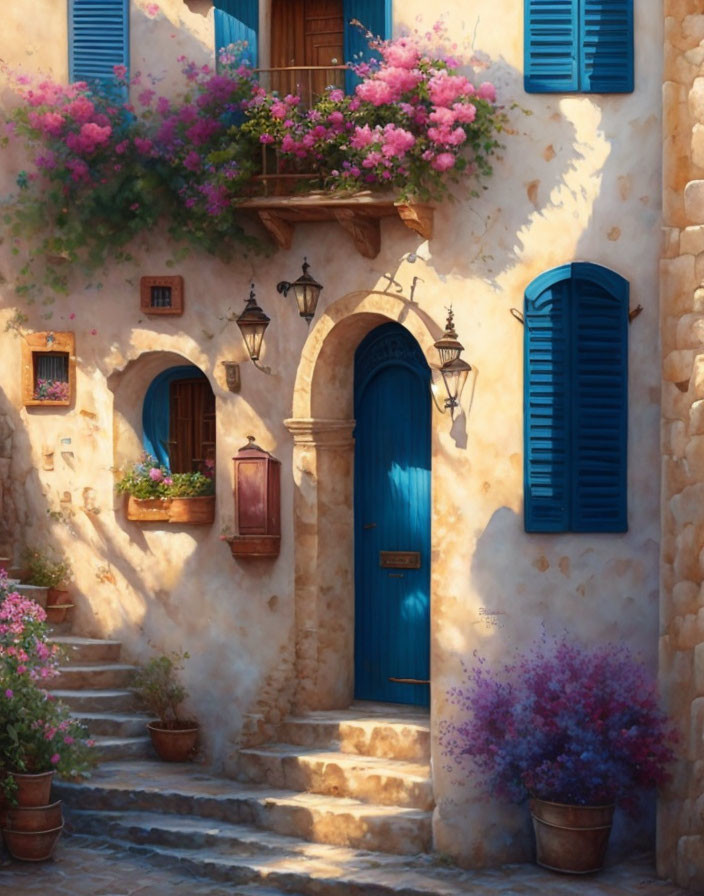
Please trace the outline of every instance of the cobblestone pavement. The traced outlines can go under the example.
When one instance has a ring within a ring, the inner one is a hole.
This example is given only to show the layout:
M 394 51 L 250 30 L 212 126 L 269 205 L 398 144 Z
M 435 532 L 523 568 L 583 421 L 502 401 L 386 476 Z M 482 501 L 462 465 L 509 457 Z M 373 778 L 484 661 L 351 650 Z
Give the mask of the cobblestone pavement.
M 174 868 L 159 867 L 148 859 L 113 847 L 92 843 L 87 837 L 73 836 L 64 838 L 58 846 L 53 860 L 39 864 L 14 862 L 4 853 L 0 858 L 0 895 L 5 896 L 182 896 L 277 896 L 278 891 L 265 885 L 249 884 L 217 883 Z M 628 896 L 697 896 L 655 877 L 651 856 L 644 855 L 610 868 L 598 875 L 582 878 L 551 874 L 532 865 L 516 865 L 467 875 L 467 893 L 473 896 L 496 894 L 503 896 Z

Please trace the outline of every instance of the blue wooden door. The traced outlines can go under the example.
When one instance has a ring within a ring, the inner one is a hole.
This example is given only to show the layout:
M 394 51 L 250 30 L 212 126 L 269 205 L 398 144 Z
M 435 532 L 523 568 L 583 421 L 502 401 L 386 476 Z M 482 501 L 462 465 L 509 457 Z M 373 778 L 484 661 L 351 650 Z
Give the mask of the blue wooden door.
M 388 322 L 369 333 L 356 350 L 355 363 L 355 698 L 360 699 L 422 705 L 430 703 L 428 683 L 429 677 L 430 539 L 430 417 L 429 368 L 415 339 L 400 325 Z M 402 568 L 389 564 L 404 562 L 397 552 L 414 552 L 411 562 L 419 561 L 418 568 Z

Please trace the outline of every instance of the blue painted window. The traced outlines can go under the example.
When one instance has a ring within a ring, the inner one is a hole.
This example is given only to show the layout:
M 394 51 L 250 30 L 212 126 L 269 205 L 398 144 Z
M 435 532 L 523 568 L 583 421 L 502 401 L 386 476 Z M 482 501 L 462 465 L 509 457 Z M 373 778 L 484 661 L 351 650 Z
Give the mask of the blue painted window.
M 621 532 L 627 530 L 627 454 L 628 282 L 614 272 L 594 264 L 574 263 L 545 272 L 532 282 L 525 293 L 524 394 L 524 505 L 525 529 L 529 532 Z
M 114 65 L 124 65 L 129 71 L 129 0 L 69 0 L 68 10 L 69 16 L 68 30 L 69 40 L 69 76 L 71 81 L 95 81 L 111 84 L 114 80 Z
M 246 42 L 247 47 L 243 57 L 251 66 L 256 68 L 258 63 L 259 4 L 257 0 L 215 0 L 214 5 L 215 40 L 216 60 L 221 50 L 234 43 Z
M 634 88 L 633 0 L 525 0 L 524 29 L 524 83 L 526 92 L 541 93 L 557 92 L 622 93 L 632 92 Z

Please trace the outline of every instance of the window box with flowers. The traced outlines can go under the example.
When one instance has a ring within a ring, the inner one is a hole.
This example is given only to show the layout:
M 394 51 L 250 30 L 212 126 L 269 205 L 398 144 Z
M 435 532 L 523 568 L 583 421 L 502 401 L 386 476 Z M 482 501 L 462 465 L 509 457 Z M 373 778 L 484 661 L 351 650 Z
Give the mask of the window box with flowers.
M 480 82 L 483 63 L 474 58 L 472 78 L 460 72 L 461 60 L 453 57 L 442 25 L 430 32 L 381 41 L 367 35 L 377 59 L 349 67 L 357 83 L 352 94 L 332 85 L 309 97 L 303 87 L 282 96 L 262 86 L 267 79 L 240 61 L 237 46 L 223 51 L 217 71 L 183 60 L 186 88 L 179 100 L 165 98 L 133 81 L 130 85 L 135 105 L 121 104 L 81 83 L 64 86 L 45 79 L 37 84 L 17 84 L 19 101 L 7 122 L 11 140 L 22 140 L 31 170 L 18 173 L 18 193 L 8 209 L 10 233 L 29 238 L 30 256 L 17 281 L 19 290 L 31 297 L 46 290 L 67 291 L 69 274 L 76 266 L 91 269 L 110 261 L 130 261 L 128 243 L 165 221 L 173 243 L 203 250 L 228 261 L 244 246 L 264 248 L 251 231 L 251 217 L 256 214 L 278 246 L 287 247 L 296 222 L 333 220 L 351 234 L 358 249 L 368 256 L 378 252 L 380 217 L 397 215 L 426 238 L 432 233 L 432 204 L 444 200 L 463 181 L 474 194 L 479 180 L 488 176 L 506 118 L 491 82 Z M 116 67 L 117 83 L 125 86 L 125 67 Z
M 119 480 L 116 487 L 117 493 L 125 495 L 125 515 L 128 520 L 146 522 L 163 522 L 195 525 L 210 524 L 214 521 L 215 498 L 214 491 L 214 468 L 207 464 L 205 472 L 172 473 L 150 455 L 146 455 Z
M 22 345 L 22 380 L 23 402 L 26 407 L 67 407 L 72 403 L 75 387 L 75 340 L 73 332 L 49 332 L 29 333 L 25 335 Z

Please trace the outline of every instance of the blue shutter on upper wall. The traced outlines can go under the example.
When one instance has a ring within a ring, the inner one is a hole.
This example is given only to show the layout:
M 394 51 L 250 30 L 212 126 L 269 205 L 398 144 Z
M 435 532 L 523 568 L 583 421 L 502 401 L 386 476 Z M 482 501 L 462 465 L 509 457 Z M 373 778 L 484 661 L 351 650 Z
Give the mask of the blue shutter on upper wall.
M 525 529 L 529 532 L 626 532 L 627 526 L 628 313 L 629 287 L 627 281 L 612 271 L 594 264 L 576 263 L 543 273 L 526 289 L 525 308 L 524 389 L 524 499 Z
M 568 92 L 577 90 L 579 85 L 578 52 L 579 0 L 525 0 L 524 15 L 524 84 L 526 92 Z
M 364 29 L 383 39 L 391 38 L 392 25 L 391 14 L 391 0 L 343 0 L 344 38 L 344 59 L 339 62 L 356 63 L 372 58 L 365 31 L 358 26 L 350 23 L 354 20 L 360 22 Z M 346 78 L 346 91 L 351 94 L 359 80 L 352 72 L 348 72 Z
M 524 505 L 525 530 L 529 532 L 564 532 L 569 526 L 570 405 L 568 395 L 570 373 L 569 340 L 569 281 L 564 279 L 542 288 L 534 297 L 526 295 L 524 346 Z
M 613 272 L 587 264 L 572 264 L 571 339 L 572 472 L 571 519 L 570 530 L 577 532 L 619 532 L 627 530 L 627 457 L 628 283 Z M 594 278 L 600 274 L 600 283 Z
M 129 0 L 69 0 L 69 76 L 71 81 L 89 81 L 96 80 L 113 82 L 115 65 L 123 65 L 129 69 Z
M 214 4 L 215 40 L 216 58 L 219 54 L 220 50 L 234 43 L 247 42 L 247 48 L 243 57 L 252 67 L 256 67 L 258 63 L 259 7 L 258 0 L 215 0 Z
M 580 89 L 586 92 L 612 93 L 621 92 L 632 92 L 634 87 L 633 4 L 633 0 L 581 0 L 580 43 L 579 68 L 580 72 Z

